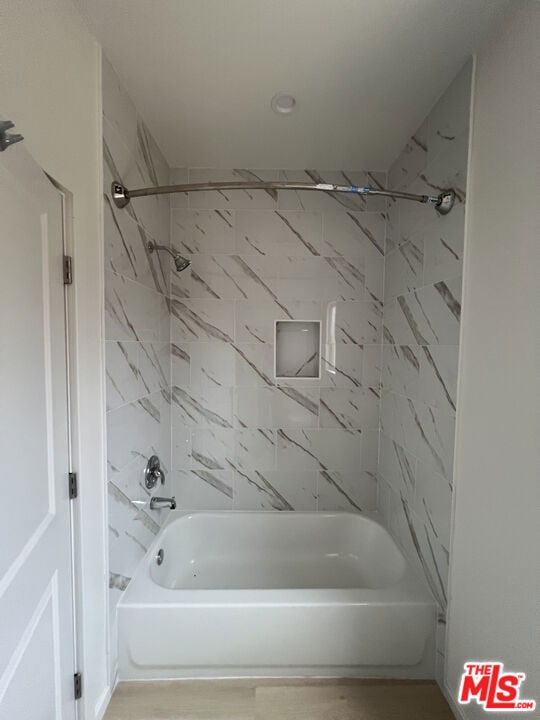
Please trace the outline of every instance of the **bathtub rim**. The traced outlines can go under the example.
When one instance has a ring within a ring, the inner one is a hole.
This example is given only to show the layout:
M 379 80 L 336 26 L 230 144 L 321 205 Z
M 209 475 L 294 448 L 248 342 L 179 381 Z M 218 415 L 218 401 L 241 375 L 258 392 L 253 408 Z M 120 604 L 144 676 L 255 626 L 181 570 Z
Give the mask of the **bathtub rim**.
M 405 563 L 403 577 L 396 583 L 380 588 L 291 588 L 269 589 L 262 588 L 174 589 L 161 586 L 152 579 L 150 570 L 164 533 L 169 526 L 182 518 L 196 515 L 209 516 L 242 516 L 249 515 L 274 516 L 278 511 L 226 510 L 208 511 L 179 509 L 170 512 L 132 578 L 117 607 L 159 607 L 164 609 L 175 606 L 190 607 L 214 607 L 233 606 L 237 607 L 259 605 L 271 607 L 288 606 L 322 606 L 365 605 L 393 606 L 405 603 L 410 605 L 436 607 L 436 602 L 425 579 L 413 570 L 410 563 L 382 522 L 377 511 L 350 512 L 346 511 L 280 511 L 278 515 L 329 517 L 349 516 L 364 522 L 376 525 L 384 531 Z

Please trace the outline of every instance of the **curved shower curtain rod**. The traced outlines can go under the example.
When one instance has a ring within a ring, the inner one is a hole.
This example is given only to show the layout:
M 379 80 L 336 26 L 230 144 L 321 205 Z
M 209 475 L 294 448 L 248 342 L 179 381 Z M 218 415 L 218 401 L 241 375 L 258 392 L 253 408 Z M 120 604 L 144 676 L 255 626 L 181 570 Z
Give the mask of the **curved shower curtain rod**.
M 127 206 L 132 198 L 166 194 L 182 193 L 203 191 L 244 190 L 286 190 L 319 191 L 330 193 L 345 193 L 361 195 L 372 195 L 389 197 L 414 201 L 434 206 L 437 212 L 442 215 L 448 214 L 454 205 L 456 195 L 452 189 L 443 190 L 439 195 L 422 195 L 376 188 L 366 186 L 344 185 L 321 183 L 314 184 L 310 183 L 279 181 L 250 181 L 183 184 L 151 187 L 128 190 L 120 181 L 113 181 L 111 188 L 112 199 L 118 208 L 123 208 Z

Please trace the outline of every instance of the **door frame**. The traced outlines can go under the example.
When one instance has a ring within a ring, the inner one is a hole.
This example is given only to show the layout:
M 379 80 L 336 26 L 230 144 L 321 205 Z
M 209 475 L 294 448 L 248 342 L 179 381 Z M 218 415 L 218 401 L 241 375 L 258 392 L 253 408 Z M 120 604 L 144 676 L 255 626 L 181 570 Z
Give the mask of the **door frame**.
M 107 527 L 106 456 L 106 423 L 104 335 L 104 250 L 102 229 L 97 240 L 99 262 L 96 285 L 100 288 L 98 297 L 101 329 L 99 339 L 99 391 L 95 397 L 96 409 L 100 407 L 99 422 L 89 427 L 85 417 L 81 390 L 87 382 L 84 359 L 91 339 L 79 330 L 94 310 L 91 296 L 78 281 L 80 274 L 85 272 L 84 248 L 78 253 L 74 223 L 74 194 L 44 170 L 48 178 L 62 198 L 64 254 L 72 258 L 73 282 L 64 286 L 69 436 L 69 471 L 77 473 L 78 497 L 70 503 L 71 524 L 72 580 L 74 632 L 74 655 L 77 671 L 82 673 L 82 700 L 76 703 L 77 720 L 99 720 L 104 714 L 112 694 L 108 579 L 109 567 Z M 104 652 L 98 655 L 106 667 L 107 684 L 99 690 L 95 704 L 89 705 L 91 696 L 96 697 L 96 691 L 86 694 L 85 679 L 91 676 L 87 666 L 95 654 L 88 646 L 93 642 L 95 627 L 85 611 L 96 598 L 101 593 L 101 616 L 104 633 Z M 100 470 L 93 493 L 85 492 L 85 482 L 91 476 L 82 453 L 87 428 L 100 437 L 99 447 L 94 450 Z M 98 527 L 99 539 L 84 530 L 92 520 Z M 101 571 L 101 585 L 95 587 L 96 568 Z M 100 201 L 97 210 L 101 221 L 103 205 Z

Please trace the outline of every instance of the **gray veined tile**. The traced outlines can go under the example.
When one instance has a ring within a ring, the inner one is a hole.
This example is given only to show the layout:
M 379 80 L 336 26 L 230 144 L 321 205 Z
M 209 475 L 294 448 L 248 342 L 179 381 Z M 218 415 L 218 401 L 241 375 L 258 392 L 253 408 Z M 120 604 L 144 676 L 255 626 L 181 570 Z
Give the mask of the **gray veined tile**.
M 278 429 L 277 470 L 324 470 L 353 471 L 361 467 L 361 456 L 362 434 L 360 430 L 330 429 Z
M 108 475 L 109 482 L 112 483 L 111 488 L 120 490 L 124 497 L 119 498 L 123 500 L 127 498 L 133 505 L 134 510 L 139 507 L 144 498 L 141 486 L 141 483 L 148 458 L 148 454 L 142 452 L 135 455 L 135 457 L 120 469 L 116 470 L 109 468 Z
M 272 345 L 257 343 L 237 343 L 234 345 L 235 357 L 235 385 L 238 387 L 246 387 L 269 386 L 274 385 L 274 349 Z
M 163 293 L 168 293 L 170 261 L 165 257 L 157 253 L 150 254 L 146 249 L 146 245 L 151 239 L 142 226 L 138 224 L 127 212 L 114 212 L 109 194 L 104 193 L 104 242 L 106 267 L 117 273 Z
M 171 338 L 174 343 L 206 341 L 205 342 L 219 341 L 230 343 L 234 336 L 234 301 L 229 301 L 206 299 L 188 299 L 171 301 Z
M 317 427 L 319 412 L 319 391 L 315 388 L 306 388 L 300 389 L 283 386 L 278 387 L 238 387 L 235 392 L 235 426 L 242 428 L 274 428 Z
M 431 407 L 418 400 L 413 400 L 393 393 L 385 392 L 382 397 L 381 408 L 381 430 L 386 435 L 419 459 L 431 465 L 450 482 L 452 481 L 455 419 L 452 413 Z
M 278 292 L 277 273 L 277 260 L 271 257 L 261 257 L 250 255 L 195 255 L 192 259 L 191 274 L 188 292 L 191 298 L 211 298 L 218 299 L 271 300 L 279 304 L 283 296 Z
M 302 430 L 296 429 L 279 429 L 277 433 L 277 469 L 280 471 L 304 471 L 317 470 L 321 469 L 321 465 L 318 455 L 318 431 L 306 429 Z
M 371 429 L 363 430 L 361 440 L 362 444 L 361 465 L 361 469 L 372 474 L 376 474 L 378 465 L 379 443 L 379 428 L 375 429 Z
M 396 493 L 400 494 L 406 498 L 408 502 L 412 503 L 415 489 L 416 479 L 416 470 L 417 460 L 400 445 L 381 432 L 380 440 L 379 461 L 378 473 L 393 488 Z
M 363 362 L 362 373 L 357 377 L 361 377 L 363 387 L 370 387 L 380 389 L 381 384 L 382 362 L 382 346 L 378 344 L 376 345 L 364 345 L 363 352 Z
M 275 320 L 297 319 L 304 321 L 321 320 L 321 303 L 317 301 L 288 301 L 278 304 L 274 302 L 255 302 L 243 300 L 237 300 L 235 304 L 236 334 L 236 342 L 241 344 L 246 343 L 257 343 L 274 344 Z
M 277 202 L 277 192 L 273 190 L 222 190 L 220 191 L 205 191 L 190 194 L 189 203 L 191 208 L 202 208 L 236 210 L 261 209 L 275 209 Z M 278 171 L 272 170 L 258 170 L 236 169 L 225 170 L 211 169 L 189 169 L 189 183 L 213 182 L 270 181 L 278 179 Z
M 124 404 L 134 401 L 145 394 L 139 372 L 139 342 L 109 342 L 105 343 L 106 354 L 107 400 L 107 410 L 111 410 Z
M 380 398 L 377 390 L 370 388 L 357 388 L 353 389 L 341 388 L 322 388 L 320 400 L 320 428 L 370 428 L 374 429 L 378 427 Z
M 316 439 L 320 470 L 355 471 L 362 466 L 362 431 L 359 429 L 345 429 L 326 428 L 318 430 Z
M 212 343 L 205 342 L 203 343 L 190 343 L 189 347 L 191 370 L 191 375 L 190 385 L 192 389 L 201 392 L 207 389 L 235 387 L 236 353 L 232 344 L 220 343 L 216 342 Z
M 235 469 L 235 435 L 233 429 L 215 428 L 210 429 L 192 429 L 192 468 L 204 468 L 210 470 L 227 469 Z
M 139 340 L 144 341 L 169 341 L 169 316 L 167 302 L 164 296 L 140 284 L 125 278 L 106 269 L 105 276 L 105 328 L 106 340 L 115 341 Z
M 386 256 L 385 271 L 385 285 L 384 298 L 386 300 L 423 286 L 423 266 L 424 260 L 423 239 L 412 242 L 407 242 L 400 245 Z
M 329 343 L 322 346 L 322 361 L 321 363 L 322 385 L 329 387 L 358 388 L 362 383 L 362 378 L 364 358 L 364 346 L 339 343 Z
M 448 551 L 450 546 L 450 538 L 452 507 L 452 488 L 449 482 L 429 465 L 419 461 L 417 468 L 417 480 L 415 489 L 413 506 L 417 514 L 430 529 L 439 544 Z
M 319 390 L 315 388 L 304 388 L 300 389 L 291 387 L 280 386 L 272 389 L 272 411 L 273 427 L 287 428 L 300 427 L 306 428 L 317 427 L 319 422 Z
M 172 470 L 188 470 L 191 466 L 191 428 L 181 423 L 178 418 L 171 414 L 172 418 L 171 435 L 171 450 Z
M 320 257 L 296 257 L 282 256 L 276 262 L 277 280 L 276 293 L 278 298 L 286 304 L 290 301 L 300 301 L 321 300 L 325 294 L 324 284 L 328 276 L 327 269 L 324 263 L 324 259 Z
M 174 471 L 173 487 L 178 506 L 186 510 L 231 510 L 233 505 L 234 470 L 211 470 L 197 469 L 195 470 L 178 470 Z
M 321 215 L 313 212 L 289 212 L 276 210 L 263 212 L 245 211 L 237 211 L 236 216 L 236 250 L 243 254 L 253 254 L 264 257 L 273 256 L 307 257 L 320 255 L 321 246 L 322 222 Z
M 153 185 L 163 185 L 169 183 L 169 167 L 152 135 L 143 121 L 139 116 L 137 124 L 136 151 L 136 157 L 145 169 L 146 174 Z
M 426 285 L 442 281 L 446 281 L 461 275 L 463 262 L 464 232 L 464 221 L 465 209 L 464 204 L 457 204 L 447 216 L 440 216 L 436 213 L 432 215 L 430 224 L 426 228 L 424 246 L 424 281 Z
M 434 345 L 457 345 L 459 341 L 459 330 L 461 311 L 461 277 L 447 282 L 439 282 L 434 285 L 424 287 L 416 291 L 400 296 L 385 309 L 385 341 L 403 344 Z
M 455 413 L 456 407 L 457 378 L 459 350 L 458 346 L 426 346 L 421 348 L 420 359 L 420 368 L 418 392 L 418 397 L 430 406 Z
M 362 258 L 342 257 L 325 257 L 324 260 L 326 264 L 321 274 L 322 276 L 319 280 L 319 286 L 322 285 L 323 299 L 328 300 L 363 300 L 366 281 L 366 268 Z
M 171 345 L 168 341 L 158 343 L 141 343 L 139 347 L 139 373 L 144 387 L 147 394 L 163 389 L 167 389 L 171 384 Z
M 110 481 L 108 487 L 109 511 L 109 559 L 111 571 L 130 577 L 146 553 L 158 530 L 159 526 L 124 495 L 125 494 Z
M 336 472 L 320 471 L 318 475 L 318 488 L 317 492 L 318 500 L 317 510 L 322 511 L 356 511 L 375 510 L 377 503 L 377 481 L 374 473 L 364 472 Z
M 176 185 L 183 184 L 187 184 L 189 181 L 189 172 L 188 168 L 171 168 L 169 176 L 170 178 L 169 182 Z M 182 208 L 188 208 L 190 193 L 175 193 L 170 196 L 170 201 L 171 209 Z
M 110 187 L 110 180 L 120 180 L 128 187 L 143 187 L 156 184 L 152 179 L 153 172 L 148 164 L 147 147 L 141 148 L 140 123 L 137 123 L 137 138 L 135 147 L 129 148 L 124 144 L 124 139 L 105 118 L 103 124 L 104 152 L 106 165 L 105 180 L 105 188 Z M 128 211 L 147 231 L 153 238 L 158 238 L 162 241 L 169 238 L 170 220 L 170 204 L 168 196 L 161 195 L 145 198 L 135 198 L 129 207 Z M 127 211 L 121 209 L 119 213 Z
M 382 316 L 380 309 L 373 303 L 356 301 L 326 303 L 326 337 L 325 342 L 331 344 L 337 342 L 360 345 L 367 344 L 376 344 L 380 339 Z
M 264 470 L 262 471 L 274 470 L 276 466 L 276 435 L 275 431 L 263 428 L 235 430 L 235 447 L 234 456 L 237 469 L 242 471 L 253 470 Z
M 412 192 L 435 194 L 447 188 L 452 188 L 456 194 L 456 201 L 458 205 L 465 201 L 466 192 L 469 132 L 466 130 L 452 142 L 452 146 L 445 150 L 432 162 L 428 166 L 415 182 Z
M 171 239 L 173 246 L 181 253 L 190 254 L 235 254 L 235 213 L 225 209 L 203 210 L 198 210 L 183 208 L 173 208 L 171 226 L 172 235 Z
M 193 344 L 171 343 L 171 385 L 190 387 L 190 364 L 191 363 L 190 350 Z
M 382 382 L 383 388 L 408 397 L 417 397 L 419 385 L 419 381 L 421 354 L 420 347 L 413 345 L 383 345 L 382 370 Z
M 428 150 L 428 164 L 432 163 L 434 159 L 451 147 L 460 136 L 468 130 L 470 110 L 470 106 L 472 71 L 472 61 L 469 60 L 458 74 L 452 83 L 432 110 L 427 120 L 428 128 L 427 138 Z
M 424 524 L 402 497 L 402 504 L 412 543 L 422 566 L 427 581 L 440 607 L 445 609 L 447 602 L 447 588 L 449 557 L 448 551 L 438 542 L 429 524 Z
M 332 256 L 358 257 L 363 259 L 366 264 L 371 260 L 384 257 L 385 230 L 386 218 L 384 213 L 344 211 L 346 212 L 331 212 L 323 214 L 323 242 L 322 255 Z
M 388 174 L 388 186 L 395 190 L 404 190 L 424 169 L 428 161 L 428 147 L 429 133 L 428 120 L 425 120 L 411 137 L 400 154 L 391 167 Z
M 290 210 L 323 212 L 341 210 L 365 210 L 366 202 L 364 197 L 352 194 L 309 191 L 284 190 L 279 192 L 278 206 L 280 210 Z M 322 171 L 321 170 L 285 170 L 280 172 L 280 179 L 285 181 L 302 182 L 313 184 L 322 183 L 329 183 L 347 185 L 365 185 L 365 173 L 359 172 Z
M 385 259 L 381 257 L 368 260 L 365 269 L 365 290 L 364 297 L 365 301 L 373 303 L 380 313 L 383 313 L 384 297 L 384 285 Z
M 172 386 L 172 407 L 173 427 L 177 427 L 182 425 L 192 427 L 213 427 L 232 428 L 232 422 L 233 392 L 231 388 L 208 388 L 199 392 L 179 387 Z
M 388 206 L 386 214 L 386 220 L 385 253 L 387 254 L 396 248 L 400 244 L 399 225 L 399 213 L 401 201 L 394 199 L 388 199 Z
M 279 472 L 254 469 L 253 470 L 239 471 L 235 474 L 235 492 L 234 509 L 241 510 L 311 511 L 316 509 L 317 497 L 317 474 L 313 472 Z
M 119 471 L 133 459 L 143 453 L 152 445 L 159 442 L 162 407 L 163 400 L 160 391 L 149 396 L 120 407 L 107 413 L 107 457 L 109 470 Z

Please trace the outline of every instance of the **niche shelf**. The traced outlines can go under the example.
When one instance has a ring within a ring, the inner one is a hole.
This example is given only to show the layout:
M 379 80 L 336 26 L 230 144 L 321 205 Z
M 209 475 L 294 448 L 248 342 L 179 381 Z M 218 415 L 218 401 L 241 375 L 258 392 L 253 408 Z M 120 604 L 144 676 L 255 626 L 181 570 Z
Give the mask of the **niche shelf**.
M 277 320 L 275 324 L 275 373 L 276 379 L 305 378 L 320 378 L 320 321 Z

